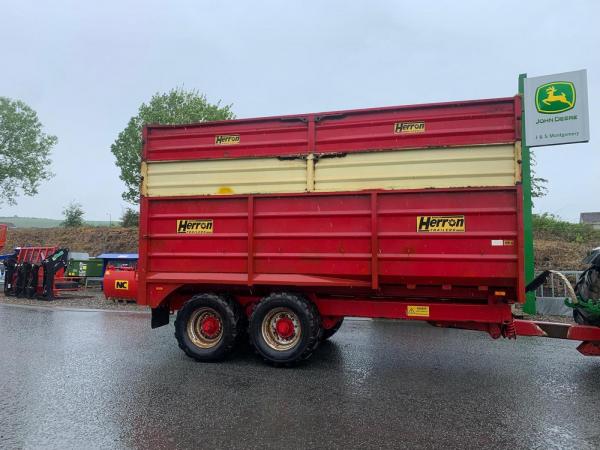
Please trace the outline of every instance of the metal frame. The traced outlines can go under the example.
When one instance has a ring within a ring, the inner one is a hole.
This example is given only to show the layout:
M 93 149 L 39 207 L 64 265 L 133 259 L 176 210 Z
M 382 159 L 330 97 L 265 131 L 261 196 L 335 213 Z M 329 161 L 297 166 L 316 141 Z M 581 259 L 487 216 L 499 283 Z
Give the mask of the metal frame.
M 559 278 L 555 277 L 554 273 L 551 273 L 547 281 L 535 290 L 535 294 L 536 298 L 565 298 L 569 297 L 566 284 Z M 572 277 L 570 281 L 576 282 L 579 277 L 584 271 L 558 271 L 568 277 Z M 546 295 L 549 289 L 550 291 L 550 296 Z M 540 274 L 542 272 L 536 272 L 536 276 Z M 557 291 L 561 291 L 558 294 Z
M 524 264 L 524 274 L 527 285 L 534 279 L 534 258 L 533 235 L 532 225 L 531 166 L 530 150 L 527 145 L 525 133 L 524 91 L 525 80 L 528 74 L 519 74 L 519 94 L 521 98 L 521 158 L 523 205 L 522 211 L 523 223 Z M 535 292 L 529 292 L 526 296 L 526 300 L 523 309 L 528 314 L 536 314 L 536 305 Z
M 538 321 L 514 320 L 515 328 L 517 335 L 523 336 L 542 337 L 580 341 L 582 343 L 576 348 L 580 353 L 586 356 L 600 356 L 600 327 L 592 326 L 557 323 Z

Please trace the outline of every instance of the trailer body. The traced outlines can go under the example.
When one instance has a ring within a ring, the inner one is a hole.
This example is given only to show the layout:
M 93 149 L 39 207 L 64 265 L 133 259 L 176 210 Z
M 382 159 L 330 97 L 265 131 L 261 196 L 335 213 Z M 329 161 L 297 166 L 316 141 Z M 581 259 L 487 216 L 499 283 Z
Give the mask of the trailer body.
M 514 98 L 239 120 L 182 126 L 147 127 L 145 131 L 140 247 L 140 302 L 156 309 L 172 292 L 195 285 L 246 287 L 299 286 L 314 293 L 433 298 L 445 297 L 488 302 L 494 296 L 522 302 L 524 295 L 522 240 L 522 211 L 519 158 L 520 100 Z
M 300 286 L 313 292 L 355 293 L 393 295 L 411 285 L 414 296 L 432 297 L 425 289 L 440 288 L 433 297 L 444 296 L 483 300 L 499 290 L 505 290 L 502 295 L 515 302 L 523 291 L 521 263 L 522 247 L 519 232 L 520 189 L 510 188 L 369 191 L 317 194 L 312 193 L 272 195 L 217 196 L 205 198 L 152 199 L 147 202 L 147 213 L 150 217 L 146 254 L 146 293 L 155 308 L 162 299 L 151 294 L 159 286 L 166 290 L 183 283 L 242 286 Z
M 270 362 L 288 362 L 306 358 L 322 335 L 331 336 L 347 316 L 424 320 L 434 325 L 487 331 L 491 336 L 542 335 L 542 328 L 513 320 L 511 305 L 525 300 L 523 209 L 521 182 L 521 102 L 519 97 L 306 114 L 169 126 L 146 126 L 143 135 L 138 303 L 152 307 L 152 327 L 168 324 L 169 312 L 179 311 L 175 334 L 186 353 L 200 360 L 216 359 L 225 353 L 211 349 L 227 344 L 231 350 L 242 316 L 250 317 L 249 336 L 256 350 Z M 303 352 L 293 354 L 293 346 L 307 339 Z

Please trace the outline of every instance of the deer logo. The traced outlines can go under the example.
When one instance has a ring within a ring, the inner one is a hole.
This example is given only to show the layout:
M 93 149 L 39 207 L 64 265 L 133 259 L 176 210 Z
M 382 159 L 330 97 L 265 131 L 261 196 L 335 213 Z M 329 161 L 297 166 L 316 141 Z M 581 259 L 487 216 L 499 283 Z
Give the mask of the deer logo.
M 575 89 L 573 83 L 569 82 L 551 82 L 538 87 L 536 91 L 536 107 L 538 112 L 546 114 L 554 114 L 566 111 L 572 109 L 575 104 Z
M 571 102 L 567 100 L 565 93 L 560 93 L 556 94 L 557 90 L 555 86 L 551 86 L 545 89 L 547 94 L 546 98 L 541 101 L 545 104 L 549 105 L 553 102 L 559 102 L 564 103 L 571 107 L 573 106 Z

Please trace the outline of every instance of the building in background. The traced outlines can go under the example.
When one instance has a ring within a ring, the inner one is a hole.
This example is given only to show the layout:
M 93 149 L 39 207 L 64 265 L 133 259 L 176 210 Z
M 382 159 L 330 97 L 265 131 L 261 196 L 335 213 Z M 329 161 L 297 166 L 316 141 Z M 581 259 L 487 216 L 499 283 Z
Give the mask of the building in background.
M 588 224 L 590 225 L 595 229 L 600 229 L 600 212 L 583 212 L 581 213 L 580 214 L 580 223 L 584 224 Z

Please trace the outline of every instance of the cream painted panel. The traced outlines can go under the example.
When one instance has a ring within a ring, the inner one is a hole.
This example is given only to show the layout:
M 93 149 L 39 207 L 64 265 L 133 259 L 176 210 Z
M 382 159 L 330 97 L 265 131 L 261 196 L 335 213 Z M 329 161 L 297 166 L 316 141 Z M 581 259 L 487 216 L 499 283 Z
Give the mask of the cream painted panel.
M 340 157 L 327 157 L 300 159 L 257 158 L 247 159 L 189 161 L 169 162 L 149 162 L 143 168 L 144 177 L 143 192 L 150 197 L 166 196 L 222 195 L 231 194 L 304 192 L 308 189 L 319 191 L 340 191 L 370 189 L 405 189 L 492 186 L 513 186 L 520 178 L 520 166 L 517 161 L 519 157 L 514 145 L 495 145 L 491 146 L 456 147 L 361 153 L 350 153 Z
M 372 189 L 406 189 L 485 186 L 511 186 L 515 184 L 518 167 L 515 163 L 515 145 L 497 145 L 481 147 L 460 147 L 347 154 L 341 157 L 319 159 L 315 168 L 315 191 L 330 191 Z
M 276 158 L 259 158 L 253 159 L 218 160 L 167 162 L 147 162 L 147 173 L 144 181 L 147 195 L 151 197 L 164 196 L 183 196 L 225 194 L 299 192 L 306 190 L 306 161 L 298 159 L 292 160 L 280 160 Z

